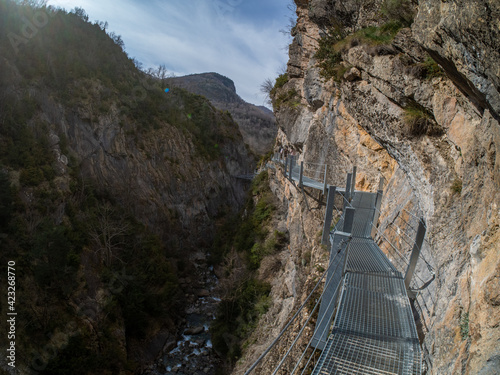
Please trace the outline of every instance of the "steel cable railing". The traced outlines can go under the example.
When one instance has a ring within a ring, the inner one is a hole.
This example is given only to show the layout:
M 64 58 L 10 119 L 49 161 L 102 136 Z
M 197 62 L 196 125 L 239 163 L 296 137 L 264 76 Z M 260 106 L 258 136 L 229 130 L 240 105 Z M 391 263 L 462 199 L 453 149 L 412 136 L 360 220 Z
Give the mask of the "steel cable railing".
M 294 375 L 296 371 L 302 362 L 302 360 L 304 356 L 307 351 L 311 346 L 314 336 L 309 340 L 309 341 L 301 357 L 290 375 Z M 307 369 L 311 360 L 314 356 L 315 350 L 312 350 L 307 362 L 306 363 L 301 373 L 301 375 L 305 374 L 304 373 Z M 339 291 L 340 287 L 344 284 L 344 280 L 342 280 L 337 287 L 334 295 L 336 296 Z M 327 307 L 329 308 L 331 305 L 333 301 L 341 301 L 341 296 L 340 298 L 336 299 L 338 298 L 331 299 Z M 328 328 L 328 330 L 330 329 L 330 325 L 326 325 L 322 331 L 321 335 L 322 337 Z
M 411 246 L 412 246 L 416 243 L 414 239 L 407 234 L 405 230 L 401 228 L 396 224 L 393 222 L 398 218 L 405 223 L 407 227 L 412 229 L 416 234 L 417 230 L 414 226 L 410 225 L 408 221 L 404 220 L 400 215 L 398 215 L 392 220 L 394 221 L 389 222 L 388 225 L 395 226 L 400 231 L 412 242 Z M 420 218 L 403 208 L 401 209 L 416 219 L 419 224 L 421 222 L 424 226 L 427 231 L 427 227 L 424 221 Z M 429 272 L 433 273 L 434 272 L 434 268 L 432 266 L 425 258 L 421 253 L 420 257 L 424 262 L 429 270 Z M 427 239 L 423 240 L 429 245 Z M 375 207 L 375 208 L 381 215 L 381 212 Z M 418 227 L 418 223 L 416 226 Z
M 311 297 L 319 286 L 321 282 L 326 276 L 338 255 L 339 255 L 340 251 L 335 254 L 333 259 L 331 260 L 329 265 L 315 286 L 306 299 L 292 318 L 283 329 L 277 337 L 269 346 L 264 352 L 252 365 L 245 373 L 244 375 L 249 375 L 272 349 L 276 345 L 280 339 L 299 315 L 304 308 Z M 314 310 L 321 300 L 324 292 L 329 283 L 325 287 L 315 306 Z M 335 273 L 340 263 L 337 263 L 334 273 Z M 332 277 L 329 282 L 334 279 Z M 311 312 L 311 316 L 313 315 Z
M 393 254 L 394 261 L 399 263 L 398 268 L 403 269 L 404 275 L 404 267 L 410 264 L 409 258 L 403 254 L 410 252 L 414 246 L 418 246 L 417 241 L 408 233 L 409 229 L 416 233 L 419 222 L 427 229 L 425 223 L 417 216 L 403 207 L 399 210 L 405 212 L 416 220 L 417 225 L 410 219 L 406 220 L 398 213 L 392 221 L 384 224 L 384 227 L 378 226 L 372 220 L 368 227 L 374 228 L 379 240 L 385 242 L 387 245 L 386 251 Z M 290 178 L 298 181 L 300 177 L 305 178 L 310 178 L 321 184 L 320 180 L 322 176 L 325 184 L 329 165 L 318 163 L 302 162 L 301 168 L 294 159 L 291 163 L 288 159 L 288 164 L 285 170 Z M 289 356 L 308 325 L 312 316 L 323 296 L 323 292 L 301 330 L 272 374 L 277 374 L 281 367 Z M 430 281 L 424 282 L 420 276 L 415 272 L 410 289 L 413 291 L 419 291 L 419 288 L 414 288 L 417 278 L 426 287 L 433 281 L 435 276 L 434 269 L 420 252 L 419 259 L 423 260 L 428 271 L 434 277 Z M 342 200 L 342 209 L 345 213 L 345 208 L 354 208 L 350 196 L 350 191 L 347 191 L 343 194 L 337 190 Z M 294 374 L 302 363 L 312 343 L 315 336 L 313 335 L 294 368 L 292 374 Z M 343 213 L 339 209 L 337 204 L 332 205 L 341 219 L 334 225 L 334 231 L 338 229 L 338 225 L 342 222 Z M 314 355 L 315 351 L 313 349 L 302 372 L 306 371 Z M 423 300 L 423 304 L 417 303 L 420 310 L 425 309 L 429 312 L 429 308 Z M 379 208 L 373 206 L 375 215 L 382 216 Z M 388 237 L 394 236 L 398 247 Z M 426 237 L 422 240 L 430 246 Z M 339 291 L 340 283 L 335 292 L 336 296 Z M 327 325 L 323 330 L 329 329 L 330 325 Z M 285 165 L 285 161 L 282 160 L 278 161 Z M 421 273 L 425 269 L 420 266 Z M 328 308 L 333 302 L 329 301 Z M 326 271 L 321 280 L 322 280 L 328 271 Z M 330 241 L 333 235 L 330 233 Z M 392 231 L 392 234 L 385 231 Z M 402 230 L 401 226 L 406 228 Z
M 334 279 L 332 276 L 325 286 L 322 294 L 316 303 L 307 320 L 283 358 L 275 369 L 272 375 L 276 375 L 278 371 L 284 363 L 286 359 L 289 355 L 292 349 L 295 345 L 301 336 L 307 325 L 313 316 L 314 312 L 319 305 L 323 298 L 324 293 L 327 289 L 330 284 Z M 327 314 L 324 314 L 316 325 L 320 327 L 326 317 L 327 319 Z M 302 360 L 303 356 L 302 356 L 297 363 L 294 369 L 290 375 L 293 375 L 300 364 Z M 308 350 L 314 338 L 314 333 L 306 348 L 303 352 L 304 353 Z M 322 337 L 326 330 L 329 329 L 329 325 L 327 324 L 322 331 L 320 337 Z M 332 265 L 336 258 L 340 253 L 342 249 L 339 249 L 334 258 L 331 262 Z M 327 306 L 327 312 L 328 309 L 336 298 L 332 298 L 329 302 Z M 335 274 L 338 268 L 341 263 L 338 262 L 333 273 Z M 340 282 L 333 295 L 336 296 L 340 286 Z M 347 252 L 348 243 L 346 246 L 345 252 Z
M 347 181 L 338 181 L 338 175 L 337 173 L 331 173 L 337 169 L 338 165 L 322 163 L 313 163 L 302 160 L 298 161 L 297 159 L 298 155 L 291 155 L 285 159 L 276 154 L 271 160 L 279 163 L 285 166 L 286 175 L 290 178 L 297 180 L 299 179 L 301 168 L 301 162 L 302 164 L 302 175 L 304 179 L 314 180 L 315 188 L 319 188 L 319 186 L 327 186 L 331 185 L 340 186 L 344 186 Z M 337 180 L 333 183 L 331 176 L 335 176 Z M 290 163 L 292 167 L 292 173 L 290 173 Z
M 406 265 L 409 265 L 409 260 L 401 252 L 384 234 L 379 228 L 380 227 L 375 226 L 372 221 L 371 225 L 376 230 L 379 235 L 379 238 L 383 238 L 398 255 L 402 259 Z M 434 271 L 432 267 L 422 255 L 420 252 L 419 259 L 422 259 L 425 263 L 427 267 L 429 272 L 431 273 L 432 277 L 431 281 L 434 279 L 435 275 Z M 425 281 L 417 274 L 413 275 L 420 280 L 425 286 L 429 281 Z M 415 282 L 413 282 L 414 290 L 419 290 L 419 288 L 415 286 Z M 400 231 L 404 233 L 409 237 L 402 229 L 398 227 Z M 414 240 L 412 240 L 413 244 L 418 246 Z M 403 238 L 398 233 L 398 237 Z M 403 274 L 406 271 L 402 269 Z M 375 208 L 379 213 L 380 215 L 380 211 Z M 388 224 L 387 228 L 390 226 Z

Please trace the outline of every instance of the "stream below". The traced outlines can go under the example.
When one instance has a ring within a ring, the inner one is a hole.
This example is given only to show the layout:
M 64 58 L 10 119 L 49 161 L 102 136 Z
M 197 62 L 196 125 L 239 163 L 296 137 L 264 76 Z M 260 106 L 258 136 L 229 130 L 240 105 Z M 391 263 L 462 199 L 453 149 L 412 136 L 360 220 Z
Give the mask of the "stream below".
M 147 374 L 152 375 L 168 375 L 172 374 L 183 375 L 215 375 L 217 367 L 222 363 L 213 349 L 209 329 L 211 323 L 215 318 L 219 298 L 215 296 L 215 290 L 218 281 L 212 267 L 208 267 L 205 254 L 198 253 L 193 255 L 191 260 L 196 267 L 196 280 L 202 288 L 186 294 L 187 301 L 191 301 L 186 309 L 184 322 L 179 330 L 179 334 L 175 342 L 167 343 L 161 357 Z M 192 288 L 193 282 L 189 277 L 178 281 L 185 291 Z

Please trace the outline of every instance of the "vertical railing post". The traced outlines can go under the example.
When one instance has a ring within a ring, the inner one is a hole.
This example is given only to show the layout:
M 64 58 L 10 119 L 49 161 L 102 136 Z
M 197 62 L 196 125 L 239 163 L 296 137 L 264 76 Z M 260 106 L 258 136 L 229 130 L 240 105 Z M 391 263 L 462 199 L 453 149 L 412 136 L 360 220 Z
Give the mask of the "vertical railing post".
M 376 234 L 376 228 L 380 214 L 382 200 L 383 194 L 384 177 L 380 177 L 379 186 L 376 196 L 374 211 L 372 220 L 371 237 L 374 238 Z
M 285 161 L 284 170 L 284 174 L 286 178 L 287 176 L 288 160 L 288 156 Z
M 333 216 L 333 211 L 334 203 L 336 192 L 336 187 L 331 185 L 328 189 L 328 193 L 327 200 L 325 215 L 323 231 L 322 239 L 321 243 L 324 245 L 327 245 L 329 241 L 330 228 Z
M 325 165 L 324 180 L 323 195 L 326 195 L 327 191 L 327 176 L 328 166 L 326 163 Z
M 289 167 L 289 178 L 292 182 L 293 178 L 293 163 L 294 159 L 293 155 L 290 156 Z
M 299 181 L 299 187 L 302 188 L 303 186 L 303 175 L 304 167 L 304 163 L 302 160 L 300 163 Z
M 351 207 L 348 208 L 346 208 L 344 216 L 344 221 L 343 232 L 348 233 L 352 237 L 354 219 L 355 209 Z M 342 270 L 342 276 L 344 276 L 346 272 L 348 256 L 348 246 L 346 249 L 346 255 L 344 259 L 344 264 Z M 337 298 L 336 304 L 338 303 L 338 299 Z
M 347 175 L 347 179 L 345 191 L 345 195 L 344 208 L 346 207 L 348 202 L 350 202 L 350 193 L 351 181 L 352 177 L 351 173 L 348 173 Z
M 352 180 L 350 196 L 351 198 L 354 197 L 355 188 L 356 180 L 357 166 L 355 166 L 353 167 L 352 176 Z
M 425 236 L 426 230 L 425 223 L 422 217 L 419 221 L 419 225 L 417 231 L 416 237 L 410 258 L 410 262 L 406 271 L 405 280 L 405 286 L 408 292 L 409 290 L 410 284 L 415 271 L 416 266 L 419 258 L 423 241 Z

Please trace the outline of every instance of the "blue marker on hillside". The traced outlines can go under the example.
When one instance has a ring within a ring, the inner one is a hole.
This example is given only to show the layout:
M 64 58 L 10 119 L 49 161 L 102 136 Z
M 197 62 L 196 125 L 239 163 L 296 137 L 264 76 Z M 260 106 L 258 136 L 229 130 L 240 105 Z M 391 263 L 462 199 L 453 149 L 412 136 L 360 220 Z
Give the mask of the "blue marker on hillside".
M 168 93 L 170 89 L 168 88 L 167 87 L 164 91 L 167 93 Z

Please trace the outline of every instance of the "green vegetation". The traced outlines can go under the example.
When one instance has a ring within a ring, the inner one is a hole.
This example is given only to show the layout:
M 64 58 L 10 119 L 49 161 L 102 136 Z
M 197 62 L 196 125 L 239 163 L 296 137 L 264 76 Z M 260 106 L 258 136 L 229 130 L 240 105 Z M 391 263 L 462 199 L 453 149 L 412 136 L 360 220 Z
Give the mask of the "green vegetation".
M 274 198 L 269 188 L 269 179 L 267 171 L 263 171 L 253 179 L 251 189 L 251 195 L 248 199 L 243 211 L 246 215 L 240 216 L 229 215 L 220 219 L 216 236 L 212 248 L 212 263 L 219 264 L 223 261 L 224 257 L 230 253 L 231 249 L 235 249 L 238 253 L 245 254 L 246 260 L 250 260 L 251 250 L 256 243 L 264 243 L 269 233 L 266 225 L 272 214 L 275 211 Z M 253 203 L 255 198 L 258 203 Z
M 431 79 L 436 77 L 440 77 L 444 76 L 444 72 L 443 70 L 431 57 L 427 57 L 423 63 L 422 62 L 423 69 L 424 67 L 425 76 L 427 79 Z
M 295 108 L 300 105 L 300 96 L 295 88 L 284 90 L 283 88 L 287 82 L 288 84 L 289 78 L 288 73 L 282 73 L 276 80 L 274 86 L 271 87 L 272 83 L 268 79 L 262 86 L 262 91 L 268 93 L 275 111 L 279 110 L 282 106 L 286 106 L 291 108 Z
M 30 303 L 17 305 L 18 313 L 24 317 L 26 323 L 18 327 L 17 335 L 29 339 L 18 341 L 19 349 L 28 352 L 30 348 L 46 348 L 37 350 L 43 352 L 56 350 L 57 354 L 47 361 L 43 374 L 60 374 L 67 373 L 76 366 L 71 373 L 80 374 L 116 373 L 128 366 L 126 359 L 119 351 L 120 345 L 119 338 L 112 333 L 112 325 L 125 323 L 127 340 L 145 338 L 153 319 L 174 317 L 174 306 L 178 305 L 176 275 L 167 258 L 168 250 L 158 237 L 137 221 L 122 206 L 111 200 L 109 194 L 97 190 L 87 181 L 72 181 L 72 191 L 66 192 L 51 188 L 47 183 L 30 187 L 30 200 L 23 199 L 26 188 L 22 187 L 19 192 L 11 185 L 6 173 L 0 171 L 0 204 L 2 208 L 0 216 L 0 260 L 4 266 L 8 260 L 14 260 L 24 276 L 16 284 L 17 289 Z M 68 344 L 60 349 L 48 340 L 55 332 L 65 332 L 67 326 L 75 326 L 81 334 L 71 333 Z M 107 298 L 91 308 L 79 296 L 85 289 L 91 293 L 99 289 L 105 291 Z M 112 253 L 109 262 L 103 262 L 100 255 L 103 247 L 107 244 Z M 105 230 L 113 240 L 106 244 L 101 234 Z M 61 202 L 65 202 L 64 213 L 60 212 Z M 94 325 L 93 330 L 87 330 L 90 321 Z M 108 209 L 108 215 L 103 215 L 103 206 Z M 99 318 L 95 313 L 102 309 L 102 313 Z
M 410 136 L 416 136 L 416 137 L 424 135 L 434 136 L 438 136 L 442 134 L 442 130 L 433 119 L 433 115 L 427 110 L 421 106 L 416 103 L 413 103 L 404 108 L 404 121 L 407 128 L 407 134 Z
M 361 44 L 373 47 L 376 54 L 387 53 L 388 49 L 383 47 L 390 44 L 398 32 L 403 26 L 399 21 L 390 21 L 379 27 L 369 27 L 361 29 L 350 35 L 343 37 L 337 28 L 332 28 L 328 34 L 319 41 L 319 47 L 314 57 L 318 59 L 321 70 L 321 74 L 324 78 L 329 79 L 333 78 L 336 82 L 340 82 L 345 72 L 349 68 L 342 61 L 342 53 L 349 47 Z
M 357 30 L 348 36 L 344 34 L 342 25 L 333 24 L 326 35 L 319 40 L 319 47 L 315 55 L 321 69 L 321 75 L 326 79 L 333 79 L 337 82 L 341 82 L 344 74 L 348 67 L 342 63 L 342 53 L 349 48 L 358 45 L 363 45 L 372 46 L 374 54 L 379 54 L 394 53 L 386 47 L 392 42 L 394 38 L 401 28 L 410 26 L 413 21 L 414 13 L 414 8 L 409 0 L 385 0 L 381 8 L 381 13 L 386 22 L 379 26 L 373 26 Z
M 43 358 L 41 374 L 100 374 L 134 373 L 137 365 L 128 362 L 123 350 L 123 337 L 116 333 L 124 327 L 126 347 L 147 337 L 156 326 L 174 321 L 181 306 L 176 274 L 188 268 L 173 238 L 176 224 L 168 222 L 160 237 L 158 229 L 140 223 L 119 192 L 106 190 L 95 182 L 83 179 L 72 145 L 56 125 L 63 123 L 72 129 L 83 123 L 91 129 L 104 118 L 117 119 L 132 146 L 137 147 L 146 136 L 166 126 L 174 126 L 192 141 L 201 160 L 221 158 L 221 150 L 227 142 L 240 136 L 238 128 L 229 114 L 218 111 L 203 97 L 173 87 L 167 96 L 158 81 L 138 70 L 133 60 L 124 53 L 121 37 L 107 33 L 102 24 L 91 24 L 82 9 L 69 13 L 44 7 L 35 10 L 27 2 L 0 0 L 0 172 L 0 271 L 4 272 L 8 261 L 15 261 L 22 275 L 15 288 L 26 302 L 15 305 L 24 322 L 17 327 L 19 353 L 27 353 L 24 362 L 28 367 L 33 359 L 32 352 L 38 352 Z M 268 285 L 249 280 L 243 289 L 246 300 L 236 302 L 244 315 L 251 310 L 245 303 L 251 303 L 256 315 L 265 310 Z M 37 13 L 47 15 L 47 24 L 37 29 L 36 36 L 24 37 L 21 29 L 26 20 L 32 21 Z M 54 136 L 59 137 L 60 151 L 70 159 L 65 174 L 59 170 L 54 149 Z M 269 217 L 268 208 L 260 205 L 254 223 Z M 66 337 L 66 343 L 54 343 L 50 338 L 59 333 Z M 253 238 L 265 238 L 264 234 L 251 227 Z M 17 44 L 8 38 L 14 34 L 23 40 Z M 244 321 L 249 324 L 257 319 L 250 314 Z
M 461 194 L 463 185 L 462 180 L 458 178 L 456 178 L 453 182 L 450 188 L 451 188 L 451 191 L 456 194 Z
M 274 155 L 273 150 L 271 150 L 266 153 L 266 154 L 261 156 L 257 164 L 257 168 L 260 168 L 265 166 L 267 162 L 271 160 Z
M 219 265 L 224 267 L 227 279 L 221 280 L 221 284 L 228 284 L 226 293 L 219 306 L 217 318 L 211 327 L 212 340 L 217 351 L 223 355 L 227 361 L 233 364 L 241 356 L 241 349 L 249 335 L 255 328 L 261 315 L 267 311 L 270 303 L 269 293 L 270 285 L 257 279 L 255 273 L 264 257 L 275 253 L 283 248 L 287 241 L 285 234 L 276 230 L 270 232 L 268 228 L 269 221 L 275 209 L 272 195 L 269 188 L 269 181 L 268 172 L 266 171 L 258 175 L 252 183 L 251 194 L 241 216 L 237 218 L 233 217 L 222 218 L 212 252 L 214 256 L 213 261 L 217 261 Z
M 231 294 L 226 296 L 220 303 L 218 308 L 217 319 L 212 323 L 210 331 L 212 335 L 212 339 L 214 346 L 218 352 L 225 356 L 233 364 L 241 355 L 241 348 L 242 340 L 246 338 L 255 328 L 261 315 L 267 311 L 270 303 L 269 295 L 271 288 L 269 284 L 254 279 L 250 279 L 241 283 L 235 288 Z
M 470 335 L 469 328 L 469 313 L 463 313 L 462 311 L 460 319 L 460 332 L 462 340 L 466 340 L 468 339 Z
M 279 250 L 281 250 L 286 243 L 287 239 L 285 233 L 275 230 L 272 235 L 268 236 L 264 243 L 260 242 L 255 243 L 252 247 L 250 251 L 249 263 L 250 269 L 258 269 L 263 258 L 267 255 L 272 254 Z
M 407 69 L 410 74 L 417 78 L 430 80 L 433 78 L 440 77 L 444 76 L 444 70 L 429 56 L 422 62 L 416 63 L 412 63 L 412 60 L 409 58 L 404 58 L 406 59 L 401 58 L 403 63 L 409 64 Z
M 271 90 L 269 95 L 274 96 L 278 90 L 284 86 L 289 80 L 289 78 L 288 73 L 284 73 L 282 74 L 276 78 L 276 81 L 274 86 Z
M 338 34 L 330 34 L 320 39 L 319 44 L 319 48 L 315 54 L 315 58 L 319 60 L 319 65 L 321 69 L 321 74 L 325 79 L 333 78 L 338 78 L 338 71 L 341 67 L 342 57 L 340 51 L 337 50 L 336 45 L 338 41 Z
M 295 108 L 300 105 L 300 98 L 299 93 L 295 90 L 297 89 L 291 89 L 284 92 L 280 92 L 277 96 L 273 102 L 273 107 L 275 111 L 280 109 L 283 105 L 284 106 L 291 108 Z
M 403 27 L 409 27 L 413 22 L 414 17 L 416 9 L 415 8 L 410 0 L 384 0 L 381 7 L 381 12 L 383 16 L 387 19 L 391 21 L 399 22 Z

